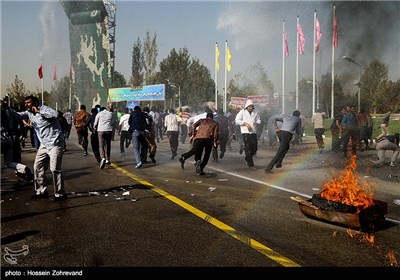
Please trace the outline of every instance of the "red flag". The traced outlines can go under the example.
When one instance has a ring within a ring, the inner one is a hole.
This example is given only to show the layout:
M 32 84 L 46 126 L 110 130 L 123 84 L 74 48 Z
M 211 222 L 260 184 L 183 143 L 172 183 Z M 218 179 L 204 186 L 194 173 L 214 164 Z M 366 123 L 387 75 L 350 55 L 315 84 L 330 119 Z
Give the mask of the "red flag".
M 38 69 L 38 73 L 39 79 L 42 79 L 43 77 L 43 73 L 42 64 L 41 64 Z
M 333 46 L 334 48 L 338 47 L 338 37 L 337 26 L 336 11 L 335 13 L 336 9 L 334 6 L 333 19 Z
M 315 46 L 315 51 L 316 53 L 319 49 L 319 45 L 322 35 L 320 24 L 318 18 L 316 18 L 316 22 L 315 27 L 316 31 Z
M 284 42 L 284 56 L 287 57 L 289 56 L 289 52 L 287 40 L 286 31 L 283 32 Z
M 304 54 L 304 50 L 305 40 L 304 34 L 301 26 L 299 22 L 297 26 L 298 40 L 298 54 Z
M 57 80 L 56 69 L 56 65 L 55 63 L 54 67 L 53 80 Z

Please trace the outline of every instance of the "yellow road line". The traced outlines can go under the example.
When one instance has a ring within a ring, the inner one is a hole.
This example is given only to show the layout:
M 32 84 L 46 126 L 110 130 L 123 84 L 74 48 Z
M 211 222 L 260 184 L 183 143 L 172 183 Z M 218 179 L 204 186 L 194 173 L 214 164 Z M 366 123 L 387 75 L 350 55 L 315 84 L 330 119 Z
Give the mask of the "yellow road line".
M 155 192 L 178 205 L 193 214 L 204 220 L 238 240 L 243 243 L 254 249 L 267 257 L 285 267 L 300 267 L 300 265 L 293 261 L 283 256 L 257 241 L 246 236 L 237 231 L 233 228 L 226 224 L 196 208 L 178 198 L 159 188 L 155 186 L 149 182 L 142 179 L 128 171 L 120 167 L 113 163 L 110 165 L 125 175 L 137 182 L 148 187 Z

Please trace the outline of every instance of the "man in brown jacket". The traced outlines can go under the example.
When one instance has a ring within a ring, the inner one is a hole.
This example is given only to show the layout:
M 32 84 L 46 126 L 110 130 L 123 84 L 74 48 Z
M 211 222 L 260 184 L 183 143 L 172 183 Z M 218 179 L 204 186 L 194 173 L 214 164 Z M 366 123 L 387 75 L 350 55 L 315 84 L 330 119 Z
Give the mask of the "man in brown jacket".
M 193 147 L 195 154 L 196 167 L 196 171 L 197 175 L 206 175 L 203 171 L 208 162 L 213 146 L 217 147 L 219 143 L 219 136 L 218 132 L 219 128 L 219 123 L 213 120 L 213 113 L 207 113 L 206 118 L 199 120 L 192 125 L 193 137 Z M 204 151 L 204 155 L 202 160 L 203 149 Z
M 89 116 L 89 114 L 86 110 L 86 106 L 85 105 L 81 105 L 79 111 L 74 114 L 73 121 L 77 133 L 79 144 L 82 145 L 84 152 L 84 156 L 87 156 L 88 140 L 88 133 L 87 120 Z

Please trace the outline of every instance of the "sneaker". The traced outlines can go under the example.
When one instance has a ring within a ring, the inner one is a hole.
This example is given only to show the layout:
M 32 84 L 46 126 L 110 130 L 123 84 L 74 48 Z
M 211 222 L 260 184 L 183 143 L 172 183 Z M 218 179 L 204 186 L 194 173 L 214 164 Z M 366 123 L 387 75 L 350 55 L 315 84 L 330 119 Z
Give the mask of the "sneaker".
M 222 153 L 219 155 L 219 157 L 221 160 L 224 156 L 224 152 L 220 152 Z
M 136 164 L 135 169 L 137 169 L 141 168 L 143 164 L 142 161 L 140 161 Z
M 198 174 L 202 173 L 201 162 L 199 159 L 196 163 L 196 173 Z
M 125 156 L 125 154 L 126 153 L 122 152 L 121 151 L 120 156 Z
M 393 160 L 391 163 L 390 161 L 390 166 L 393 167 L 395 166 L 395 162 Z
M 197 172 L 197 176 L 202 176 L 206 174 L 202 171 L 198 173 Z
M 87 156 L 88 155 L 87 151 L 84 151 L 84 156 Z
M 106 162 L 105 163 L 109 165 L 111 164 L 110 160 L 106 160 Z
M 282 164 L 278 164 L 274 167 L 279 168 L 283 167 L 282 166 Z
M 100 168 L 103 169 L 104 169 L 106 161 L 106 159 L 104 158 L 102 158 L 100 164 Z
M 48 198 L 49 196 L 48 191 L 47 193 L 47 189 L 44 193 L 38 193 L 34 195 L 31 196 L 31 199 L 35 200 L 38 199 Z
M 50 200 L 54 202 L 59 201 L 65 200 L 69 197 L 67 196 L 69 195 L 65 194 L 60 196 L 55 196 L 55 197 Z
M 153 164 L 154 163 L 155 165 L 156 161 L 154 155 L 153 157 L 150 157 L 150 158 Z
M 273 174 L 274 172 L 272 170 L 266 169 L 263 171 L 267 174 Z
M 179 160 L 181 168 L 184 169 L 185 159 L 182 155 L 180 158 L 179 156 Z

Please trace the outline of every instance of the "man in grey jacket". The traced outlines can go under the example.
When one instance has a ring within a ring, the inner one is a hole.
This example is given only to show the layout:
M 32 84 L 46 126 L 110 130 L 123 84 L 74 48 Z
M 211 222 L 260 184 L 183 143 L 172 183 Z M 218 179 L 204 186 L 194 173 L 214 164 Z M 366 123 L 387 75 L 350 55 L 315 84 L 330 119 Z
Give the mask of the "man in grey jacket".
M 299 118 L 300 114 L 299 110 L 295 110 L 291 116 L 281 117 L 274 117 L 274 127 L 276 132 L 279 139 L 279 147 L 274 157 L 266 167 L 265 169 L 265 173 L 273 173 L 272 171 L 273 167 L 280 168 L 282 167 L 282 162 L 286 154 L 290 147 L 290 143 L 295 133 L 300 133 L 301 127 L 301 119 Z M 281 128 L 279 128 L 277 122 L 282 122 Z

